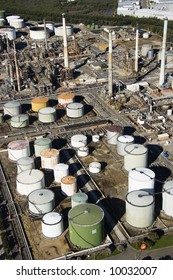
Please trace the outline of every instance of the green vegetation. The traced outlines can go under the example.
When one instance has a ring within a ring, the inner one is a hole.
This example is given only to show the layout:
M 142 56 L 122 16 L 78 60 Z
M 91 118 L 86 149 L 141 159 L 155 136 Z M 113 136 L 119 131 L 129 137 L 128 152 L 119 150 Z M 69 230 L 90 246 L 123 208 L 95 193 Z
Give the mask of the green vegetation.
M 100 25 L 115 25 L 119 26 L 126 25 L 131 25 L 135 27 L 138 22 L 139 28 L 145 29 L 162 36 L 163 32 L 163 21 L 155 18 L 140 18 L 140 19 L 129 16 L 120 16 L 116 15 L 116 9 L 118 0 L 107 0 L 103 1 L 97 0 L 77 0 L 74 2 L 66 3 L 62 0 L 21 0 L 0 0 L 0 9 L 5 10 L 7 14 L 18 14 L 22 17 L 27 20 L 43 20 L 43 18 L 57 22 L 61 22 L 61 17 L 62 13 L 66 13 L 67 22 L 77 24 L 81 22 L 87 25 L 93 23 Z M 173 21 L 170 21 L 168 25 L 168 41 L 173 40 Z

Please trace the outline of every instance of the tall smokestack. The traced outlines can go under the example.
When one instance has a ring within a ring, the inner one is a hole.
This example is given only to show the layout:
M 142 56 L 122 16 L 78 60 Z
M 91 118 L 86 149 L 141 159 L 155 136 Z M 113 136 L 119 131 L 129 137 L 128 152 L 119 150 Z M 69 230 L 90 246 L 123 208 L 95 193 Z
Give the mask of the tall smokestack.
M 66 24 L 65 19 L 65 15 L 63 12 L 62 17 L 63 30 L 63 34 L 64 50 L 64 66 L 65 68 L 69 68 L 68 54 L 67 43 L 67 39 Z
M 136 34 L 136 42 L 135 57 L 135 72 L 138 72 L 138 53 L 139 39 L 139 32 L 138 27 L 137 25 Z
M 164 20 L 163 38 L 162 47 L 161 65 L 160 70 L 160 76 L 159 85 L 162 86 L 165 81 L 165 62 L 166 48 L 167 32 L 168 23 L 168 19 L 166 17 Z
M 113 32 L 109 31 L 109 51 L 108 64 L 109 62 L 108 69 L 108 83 L 109 97 L 112 97 L 113 93 L 113 70 L 112 63 L 113 65 L 112 60 L 112 33 Z

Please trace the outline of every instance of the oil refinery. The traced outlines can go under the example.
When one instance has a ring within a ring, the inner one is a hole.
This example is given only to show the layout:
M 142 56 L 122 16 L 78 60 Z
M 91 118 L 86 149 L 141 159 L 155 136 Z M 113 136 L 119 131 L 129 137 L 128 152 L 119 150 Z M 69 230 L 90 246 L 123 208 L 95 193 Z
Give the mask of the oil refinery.
M 167 30 L 169 23 L 167 17 L 163 21 L 163 38 L 146 30 L 126 26 L 103 26 L 98 29 L 93 29 L 83 24 L 75 25 L 66 22 L 65 14 L 62 14 L 62 23 L 51 22 L 44 20 L 40 22 L 29 22 L 17 15 L 7 15 L 2 13 L 0 21 L 0 187 L 0 206 L 6 208 L 6 218 L 11 225 L 16 243 L 15 249 L 20 260 L 57 260 L 87 257 L 104 250 L 109 252 L 112 244 L 116 247 L 130 244 L 157 230 L 162 230 L 165 234 L 173 232 L 173 113 L 173 50 L 170 42 L 167 42 Z

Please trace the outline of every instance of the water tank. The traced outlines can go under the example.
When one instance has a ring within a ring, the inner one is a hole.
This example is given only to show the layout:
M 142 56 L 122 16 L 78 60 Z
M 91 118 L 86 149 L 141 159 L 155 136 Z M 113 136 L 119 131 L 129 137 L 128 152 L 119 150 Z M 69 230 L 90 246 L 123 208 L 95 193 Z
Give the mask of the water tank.
M 64 93 L 60 94 L 57 96 L 58 102 L 59 105 L 65 107 L 69 104 L 74 102 L 75 95 L 72 93 Z
M 136 190 L 144 190 L 149 192 L 154 193 L 155 175 L 155 174 L 151 169 L 147 168 L 133 168 L 135 169 L 131 169 L 128 174 L 128 192 L 130 192 Z
M 165 182 L 163 186 L 162 201 L 162 208 L 165 214 L 171 217 L 173 217 L 173 180 Z
M 150 38 L 149 37 L 149 33 L 148 32 L 144 32 L 143 34 L 143 38 L 146 39 Z
M 61 189 L 62 193 L 68 196 L 72 196 L 73 194 L 77 192 L 77 181 L 75 177 L 73 176 L 66 176 L 62 178 L 61 181 Z
M 148 51 L 147 56 L 148 59 L 151 60 L 154 58 L 154 49 L 152 49 Z
M 39 26 L 35 27 L 36 26 L 30 28 L 30 39 L 35 40 L 46 40 L 44 39 L 49 38 L 50 34 L 49 30 L 50 29 L 46 28 L 46 33 L 44 27 L 37 27 Z
M 98 206 L 94 204 L 86 203 L 84 204 L 80 204 L 74 207 L 68 212 L 69 230 L 69 234 L 70 240 L 72 244 L 79 248 L 83 249 L 90 248 L 98 246 L 103 242 L 104 238 L 104 213 L 102 209 Z
M 45 22 L 45 25 L 44 22 L 39 22 L 38 25 L 38 27 L 42 27 L 46 26 L 46 28 L 48 28 L 50 33 L 54 33 L 54 22 Z
M 6 16 L 6 19 L 9 25 L 10 25 L 10 21 L 15 19 L 19 19 L 21 17 L 18 15 L 9 15 L 11 16 Z
M 25 24 L 24 19 L 19 18 L 17 19 L 10 19 L 10 23 L 9 21 L 10 26 L 11 26 L 17 29 L 24 28 L 25 26 Z
M 55 35 L 61 37 L 63 36 L 63 26 L 55 26 L 54 31 L 55 31 Z M 72 36 L 73 34 L 73 26 L 71 25 L 66 25 L 66 32 L 67 36 Z
M 17 160 L 17 172 L 19 173 L 25 170 L 30 170 L 35 168 L 35 166 L 34 159 L 31 157 L 23 157 Z
M 75 205 L 76 206 L 80 204 L 83 204 L 88 202 L 88 195 L 86 193 L 80 192 L 76 192 L 78 193 L 73 194 L 71 198 L 71 203 L 72 209 Z
M 100 138 L 100 136 L 96 134 L 97 135 L 92 135 L 92 142 L 96 143 L 99 142 Z
M 29 124 L 29 116 L 25 114 L 18 114 L 20 115 L 16 115 L 11 118 L 10 122 L 12 127 L 16 128 L 20 128 L 27 127 Z
M 44 107 L 46 108 L 41 108 L 38 113 L 38 118 L 40 122 L 44 123 L 48 123 L 55 122 L 56 120 L 56 109 L 51 107 Z
M 30 149 L 29 142 L 25 140 L 17 140 L 10 142 L 8 145 L 8 158 L 13 161 L 17 161 L 19 159 L 23 157 L 29 157 L 30 155 Z
M 81 146 L 83 147 L 79 147 L 77 150 L 77 155 L 80 157 L 85 157 L 89 155 L 89 147 L 87 146 Z
M 3 107 L 4 111 L 4 115 L 15 116 L 15 115 L 19 115 L 21 112 L 21 106 L 20 102 L 16 101 L 10 101 L 6 103 L 5 103 Z
M 55 165 L 57 165 L 59 161 L 59 150 L 55 149 L 51 148 L 53 149 L 47 149 L 43 150 L 40 154 L 41 158 L 41 167 L 47 169 L 54 169 Z
M 150 44 L 143 44 L 142 46 L 141 53 L 142 51 L 142 56 L 145 57 L 148 55 L 148 51 L 149 51 L 154 47 Z
M 154 209 L 155 205 L 154 196 L 145 191 L 139 190 L 135 191 L 133 191 L 128 193 L 126 196 L 126 221 L 132 226 L 138 228 L 145 228 L 151 226 L 154 221 Z
M 129 144 L 130 144 L 134 143 L 134 139 L 135 140 L 133 136 L 129 135 L 120 135 L 119 137 L 118 135 L 117 142 L 117 153 L 122 156 L 124 156 L 126 154 L 125 149 L 125 147 Z
M 55 165 L 54 170 L 54 178 L 55 182 L 60 183 L 61 183 L 61 179 L 64 177 L 69 175 L 69 165 L 67 164 L 61 163 L 57 163 L 59 164 Z
M 124 157 L 124 166 L 125 170 L 129 171 L 134 168 L 143 167 L 147 167 L 148 157 L 148 148 L 141 144 L 130 144 L 125 147 L 125 151 L 126 153 Z
M 39 97 L 41 98 L 36 98 L 32 99 L 31 103 L 32 107 L 32 109 L 34 112 L 38 112 L 39 110 L 48 106 L 48 98 L 44 97 L 43 98 Z
M 89 165 L 89 172 L 94 173 L 100 173 L 101 171 L 101 163 L 99 162 L 91 162 Z
M 5 36 L 11 41 L 11 40 L 15 40 L 16 38 L 16 32 L 14 28 L 10 27 L 0 27 L 0 35 Z
M 37 139 L 34 141 L 34 145 L 35 155 L 37 157 L 39 157 L 41 152 L 44 150 L 49 149 L 51 149 L 52 145 L 52 140 L 49 138 L 39 138 L 41 139 Z
M 71 146 L 75 148 L 83 147 L 87 145 L 87 136 L 86 136 L 82 134 L 75 134 L 77 135 L 73 135 L 71 138 Z
M 42 231 L 43 235 L 49 238 L 55 238 L 59 236 L 63 233 L 64 230 L 63 221 L 62 215 L 56 212 L 52 212 L 45 214 L 42 218 Z
M 16 182 L 17 192 L 22 195 L 28 196 L 31 192 L 38 189 L 42 189 L 45 187 L 45 183 L 44 174 L 41 170 L 35 169 L 31 169 L 33 170 L 26 170 L 19 173 L 16 178 Z
M 117 139 L 120 134 L 122 130 L 122 126 L 118 125 L 111 125 L 112 126 L 108 126 L 106 129 L 107 133 L 107 143 L 112 145 L 116 145 L 117 143 Z
M 28 199 L 29 211 L 34 214 L 45 214 L 52 211 L 54 209 L 55 205 L 55 196 L 54 192 L 48 189 L 38 189 L 33 191 L 28 195 Z
M 71 103 L 67 105 L 66 108 L 66 113 L 68 117 L 73 118 L 78 118 L 83 116 L 84 114 L 84 105 L 80 103 Z

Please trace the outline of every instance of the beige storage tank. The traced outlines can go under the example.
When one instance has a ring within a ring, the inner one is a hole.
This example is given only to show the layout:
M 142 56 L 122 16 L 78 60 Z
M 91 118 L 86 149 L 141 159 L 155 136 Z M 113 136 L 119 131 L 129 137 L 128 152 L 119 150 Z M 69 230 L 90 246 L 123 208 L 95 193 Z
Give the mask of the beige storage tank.
M 35 166 L 34 159 L 31 157 L 23 157 L 17 160 L 17 172 L 19 173 L 25 170 L 30 170 L 35 168 Z
M 25 140 L 15 140 L 17 141 L 13 141 L 8 144 L 8 158 L 13 161 L 17 161 L 19 159 L 23 157 L 29 157 L 30 155 L 30 149 L 29 142 Z
M 75 177 L 73 176 L 66 176 L 62 178 L 61 181 L 61 189 L 62 193 L 68 196 L 72 196 L 73 194 L 77 192 L 77 181 Z
M 60 183 L 61 183 L 61 179 L 64 177 L 69 175 L 69 166 L 68 164 L 60 163 L 56 165 L 55 164 L 54 171 L 54 176 L 55 182 Z
M 20 172 L 17 176 L 16 180 L 16 184 L 17 192 L 22 195 L 28 196 L 32 191 L 45 188 L 45 183 L 44 174 L 41 170 L 35 169 L 31 169 L 33 170 L 27 170 Z
M 44 97 L 43 98 L 39 97 L 41 98 L 36 98 L 32 99 L 31 103 L 32 107 L 32 109 L 34 112 L 38 112 L 39 110 L 48 106 L 48 98 Z
M 55 122 L 56 120 L 56 109 L 51 107 L 44 107 L 46 108 L 41 108 L 38 113 L 38 118 L 40 122 L 44 123 L 48 123 Z
M 11 118 L 10 122 L 12 127 L 17 128 L 23 128 L 29 126 L 29 116 L 26 114 L 18 114 L 20 115 L 16 115 Z
M 134 168 L 142 167 L 145 168 L 147 167 L 148 159 L 148 148 L 141 144 L 130 144 L 125 147 L 125 151 L 126 153 L 124 157 L 124 166 L 125 170 L 129 171 Z
M 34 145 L 35 155 L 37 157 L 39 157 L 41 152 L 44 150 L 49 149 L 49 151 L 52 147 L 52 140 L 50 138 L 46 137 L 44 138 L 37 139 L 34 141 Z
M 4 110 L 4 115 L 15 116 L 15 115 L 19 115 L 21 112 L 21 106 L 20 102 L 16 101 L 10 101 L 6 103 L 5 103 L 3 108 Z
M 135 143 L 134 142 L 135 140 L 133 136 L 131 135 L 120 135 L 119 137 L 118 135 L 117 142 L 117 153 L 122 156 L 124 156 L 126 154 L 125 149 L 125 147 L 129 144 Z
M 112 145 L 116 145 L 117 143 L 117 139 L 118 137 L 122 131 L 122 126 L 118 125 L 112 125 L 110 126 L 109 126 L 106 128 L 107 132 L 107 143 Z
M 63 233 L 64 229 L 63 220 L 62 215 L 56 212 L 51 212 L 46 214 L 45 214 L 42 219 L 42 232 L 45 237 L 51 238 L 55 238 L 59 236 Z
M 54 169 L 55 165 L 57 165 L 59 161 L 59 150 L 55 149 L 51 148 L 53 149 L 48 149 L 44 150 L 40 153 L 41 159 L 41 167 L 45 169 Z
M 137 191 L 133 191 L 128 193 L 126 197 L 126 221 L 132 226 L 138 228 L 145 228 L 151 226 L 154 221 L 154 211 L 155 205 L 154 196 L 145 191 L 139 190 Z
M 69 104 L 74 102 L 75 95 L 72 93 L 62 93 L 64 94 L 60 94 L 57 96 L 58 102 L 59 105 L 65 107 Z
M 34 214 L 45 214 L 52 211 L 54 209 L 55 205 L 55 196 L 54 192 L 48 189 L 39 189 L 32 191 L 28 196 L 29 211 Z

